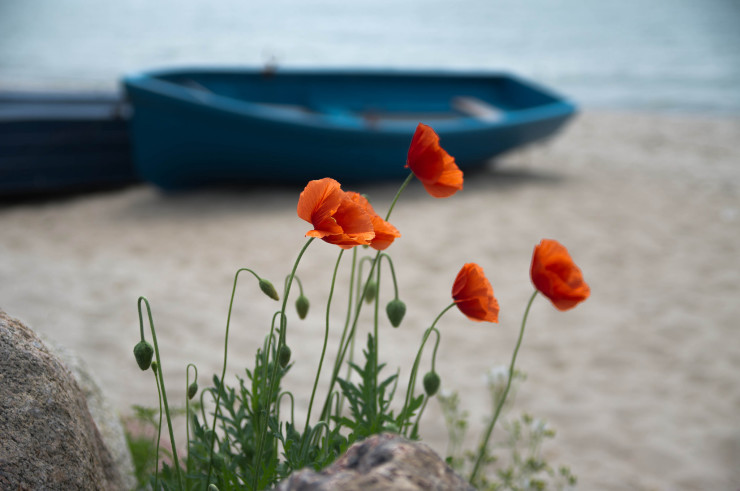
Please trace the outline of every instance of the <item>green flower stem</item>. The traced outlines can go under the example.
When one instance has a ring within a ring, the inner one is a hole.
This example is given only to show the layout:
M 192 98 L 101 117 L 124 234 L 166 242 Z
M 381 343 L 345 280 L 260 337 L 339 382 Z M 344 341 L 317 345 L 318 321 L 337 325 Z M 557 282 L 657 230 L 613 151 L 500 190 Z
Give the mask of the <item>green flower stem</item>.
M 412 171 L 407 177 L 400 187 L 395 196 L 390 206 L 384 221 L 388 221 L 395 205 L 399 198 L 402 193 L 412 180 L 414 175 Z
M 391 257 L 386 253 L 382 253 L 381 256 L 386 259 L 391 271 L 391 275 L 393 280 L 394 290 L 394 299 L 398 299 L 399 294 L 398 289 L 398 285 L 394 266 Z
M 381 268 L 379 263 L 379 265 L 376 272 L 376 295 L 374 301 L 373 324 L 373 332 L 375 345 L 373 362 L 375 375 L 373 389 L 373 404 L 377 403 L 378 372 L 379 360 L 378 356 L 379 350 L 379 316 L 380 294 Z M 382 252 L 379 257 L 379 261 L 384 255 Z
M 300 278 L 296 275 L 295 277 L 294 275 L 294 279 L 297 283 L 299 288 L 299 295 L 303 295 L 304 293 L 302 285 Z M 287 286 L 288 282 L 290 279 L 290 275 L 286 276 L 285 281 L 284 290 L 287 290 Z
M 354 295 L 355 291 L 354 286 L 356 276 L 360 276 L 358 269 L 361 265 L 359 267 L 357 258 L 358 254 L 358 249 L 356 246 L 353 251 L 349 284 L 347 311 L 345 322 L 337 350 L 337 356 L 334 362 L 334 366 L 331 373 L 336 373 L 340 370 L 339 355 L 341 352 L 348 334 L 352 316 Z M 330 389 L 327 393 L 326 399 L 320 414 L 319 420 L 328 420 L 331 410 L 330 401 L 332 397 L 332 393 Z M 343 395 L 339 394 L 336 405 L 337 409 L 343 405 Z M 360 286 L 358 279 L 358 291 Z
M 359 318 L 359 316 L 363 302 L 369 288 L 370 281 L 377 265 L 381 253 L 378 251 L 372 263 L 368 277 L 364 284 L 362 292 L 357 300 L 354 317 L 348 336 L 344 345 L 340 350 L 337 357 L 327 393 L 331 394 L 337 379 L 339 371 L 343 363 L 347 351 L 354 337 Z M 322 420 L 328 415 L 328 396 L 322 411 Z
M 330 309 L 335 289 L 338 270 L 343 256 L 344 250 L 341 250 L 337 258 L 332 278 L 326 310 L 325 321 L 325 332 L 322 350 L 314 383 L 308 407 L 305 425 L 302 440 L 302 448 L 306 441 L 306 434 L 308 431 L 309 423 L 315 396 L 324 360 L 329 337 L 330 317 Z
M 217 418 L 220 410 L 221 394 L 224 390 L 224 381 L 226 372 L 228 351 L 229 332 L 234 300 L 238 281 L 240 273 L 245 272 L 251 273 L 259 282 L 260 278 L 253 270 L 246 268 L 241 268 L 235 273 L 232 290 L 227 317 L 225 332 L 224 347 L 223 364 L 220 382 L 220 388 L 217 392 L 215 407 L 212 426 L 213 434 L 210 447 L 208 472 L 207 476 L 206 485 L 210 484 L 210 479 L 212 472 L 214 447 L 216 439 L 216 433 L 215 433 Z
M 440 312 L 431 325 L 425 332 L 422 339 L 422 342 L 416 356 L 409 379 L 404 405 L 401 412 L 403 414 L 409 406 L 413 398 L 413 393 L 419 366 L 424 346 L 430 334 L 434 331 L 437 336 L 437 341 L 435 346 L 433 359 L 432 362 L 432 368 L 434 366 L 437 348 L 435 347 L 439 345 L 440 335 L 439 331 L 435 327 L 436 325 L 443 315 L 457 304 L 453 302 Z M 402 434 L 405 433 L 401 427 Z
M 344 328 L 342 331 L 342 337 L 339 341 L 339 350 L 344 345 L 344 341 L 347 337 L 349 330 L 350 321 L 352 320 L 352 304 L 355 294 L 355 290 L 354 286 L 355 282 L 355 276 L 360 276 L 359 268 L 357 258 L 357 246 L 352 251 L 352 266 L 349 277 L 349 294 L 347 302 L 347 315 L 344 320 Z M 358 281 L 357 290 L 359 290 L 360 286 Z
M 191 420 L 189 391 L 190 385 L 190 366 L 194 369 L 195 374 L 195 378 L 194 382 L 197 383 L 198 373 L 197 368 L 194 364 L 190 363 L 186 366 L 186 389 L 185 393 L 186 397 L 186 426 L 187 448 L 187 459 L 186 468 L 190 469 L 191 465 L 190 450 L 190 418 Z
M 360 271 L 362 262 L 361 260 L 358 264 L 357 258 L 358 254 L 356 246 L 353 250 L 352 264 L 349 283 L 349 289 L 347 311 L 344 327 L 342 333 L 338 347 L 337 353 L 341 352 L 341 349 L 347 337 L 349 330 L 353 308 L 353 300 L 355 292 L 354 283 L 355 276 L 362 276 Z M 360 290 L 361 286 L 358 280 L 357 290 Z M 334 369 L 337 369 L 337 358 L 335 361 Z
M 376 271 L 375 289 L 374 310 L 373 325 L 375 340 L 377 344 L 378 317 L 377 312 L 379 289 L 379 283 L 380 279 L 379 274 L 380 269 L 379 265 Z M 357 289 L 359 292 L 362 286 L 360 282 L 362 277 L 362 266 L 365 261 L 371 262 L 372 258 L 369 256 L 364 256 L 359 263 L 358 282 Z M 355 350 L 355 341 L 356 339 L 353 334 L 348 361 L 350 365 L 353 361 Z M 351 369 L 348 365 L 346 378 L 349 379 L 351 373 Z M 376 343 L 375 358 L 375 364 L 377 368 L 377 345 Z M 371 282 L 372 274 L 369 274 L 367 282 Z M 364 296 L 359 299 L 361 303 L 364 299 Z M 376 378 L 375 387 L 377 387 L 377 376 Z M 378 258 L 378 264 L 381 262 Z
M 290 422 L 294 425 L 294 409 L 295 405 L 293 393 L 289 391 L 282 391 L 278 396 L 277 404 L 276 409 L 276 418 L 280 421 L 280 407 L 283 396 L 288 396 L 290 400 L 291 416 Z
M 388 399 L 390 402 L 394 399 L 396 391 L 398 386 L 400 374 L 400 367 L 398 367 L 396 372 L 392 388 L 389 394 Z
M 453 302 L 441 311 L 434 320 L 432 324 L 425 332 L 422 339 L 422 342 L 418 351 L 410 374 L 408 387 L 402 412 L 406 410 L 413 398 L 413 393 L 419 366 L 424 346 L 429 336 L 432 332 L 436 332 L 437 338 L 433 354 L 432 365 L 433 369 L 434 367 L 437 349 L 441 337 L 439 332 L 435 327 L 444 314 L 457 304 Z
M 311 431 L 307 438 L 304 439 L 307 441 L 313 441 L 317 436 L 320 440 L 320 431 L 324 428 L 328 436 L 330 428 L 326 421 L 319 421 L 314 427 Z M 300 459 L 304 462 L 308 460 L 308 447 L 302 445 L 300 449 Z M 327 444 L 324 448 L 324 453 L 328 444 Z
M 299 253 L 289 277 L 288 281 L 286 283 L 280 314 L 281 324 L 279 334 L 277 349 L 279 350 L 286 342 L 287 320 L 285 312 L 290 291 L 293 281 L 296 277 L 296 271 L 301 259 L 308 247 L 314 240 L 313 236 L 312 238 L 308 239 Z M 273 377 L 277 376 L 277 364 L 273 371 Z M 271 399 L 273 387 L 271 386 L 268 400 Z M 270 346 L 268 342 L 268 353 Z
M 341 395 L 339 391 L 335 391 L 331 393 L 330 392 L 328 399 L 328 404 L 330 409 L 331 407 L 331 403 L 334 402 L 334 404 L 335 410 L 337 414 L 339 413 L 339 409 L 341 405 Z
M 352 330 L 351 337 L 349 343 L 349 351 L 347 356 L 346 371 L 345 379 L 349 380 L 351 376 L 352 372 L 351 366 L 354 362 L 354 358 L 356 351 L 356 331 Z M 338 410 L 335 413 L 335 415 L 338 419 L 341 415 L 341 414 L 345 398 L 344 397 L 344 393 L 340 390 L 342 397 L 340 398 Z
M 379 353 L 379 333 L 378 329 L 379 317 L 380 295 L 381 275 L 381 269 L 380 264 L 378 265 L 376 281 L 377 288 L 377 292 L 375 300 L 374 319 L 374 327 L 375 349 L 374 365 L 375 371 L 374 394 L 377 394 L 378 378 L 378 371 L 379 361 L 378 357 Z M 380 263 L 384 257 L 385 258 L 390 267 L 394 288 L 394 298 L 398 299 L 398 287 L 395 272 L 391 258 L 387 253 L 381 252 L 379 258 L 379 263 Z
M 337 353 L 340 354 L 346 338 L 350 344 L 345 378 L 349 379 L 351 375 L 351 365 L 354 361 L 355 345 L 355 338 L 353 333 L 349 339 L 349 330 L 353 310 L 352 299 L 354 292 L 360 292 L 362 288 L 361 277 L 362 279 L 362 265 L 366 260 L 371 261 L 370 257 L 364 257 L 358 263 L 358 268 L 355 273 L 353 263 L 353 268 L 352 277 L 357 277 L 357 281 L 356 290 L 350 283 L 350 292 L 347 313 L 344 327 Z M 339 419 L 345 400 L 344 394 L 340 389 L 335 407 L 334 416 Z M 341 363 L 338 356 L 335 359 L 335 368 L 337 371 L 341 370 Z M 355 247 L 353 260 L 356 261 L 357 252 L 359 248 Z M 361 308 L 362 297 L 358 296 L 358 307 Z M 325 419 L 329 420 L 331 416 L 327 415 Z
M 155 480 L 153 489 L 156 490 L 158 481 L 159 461 L 159 456 L 161 437 L 162 415 L 162 403 L 161 390 L 158 377 L 156 372 L 154 369 L 153 372 L 158 393 L 159 413 L 159 420 L 157 428 L 157 435 L 155 455 L 156 462 L 155 463 Z
M 308 239 L 300 251 L 293 266 L 290 276 L 285 288 L 280 314 L 280 328 L 276 354 L 279 353 L 281 347 L 285 345 L 287 322 L 285 313 L 291 287 L 299 264 L 301 259 L 308 247 L 314 241 L 313 237 Z M 262 454 L 268 429 L 266 423 L 259 428 L 260 434 L 256 451 L 255 456 L 257 464 L 254 469 L 253 488 L 256 491 L 258 487 L 260 472 L 260 464 L 262 460 Z M 276 389 L 276 381 L 279 365 L 277 358 L 273 364 L 273 372 L 269 381 L 267 405 L 265 416 L 270 414 L 273 395 Z M 272 332 L 271 332 L 266 351 L 264 356 L 269 357 L 272 338 Z M 266 370 L 270 364 L 265 364 Z
M 427 405 L 430 398 L 425 393 L 424 398 L 422 405 L 419 410 L 416 420 L 412 428 L 411 434 L 418 434 L 418 429 L 422 415 Z
M 144 342 L 145 340 L 144 329 L 143 316 L 142 318 L 141 306 L 142 298 L 146 303 L 148 306 L 148 302 L 144 297 L 140 297 L 138 300 L 138 309 L 140 325 L 140 341 Z
M 215 402 L 215 397 L 213 393 L 214 389 L 212 388 L 207 388 L 202 390 L 200 396 L 200 402 L 201 416 L 203 423 L 207 427 L 207 419 L 205 411 L 204 396 L 209 393 Z
M 138 298 L 138 309 L 140 324 L 140 329 L 143 333 L 142 301 L 146 306 L 150 328 L 152 336 L 157 364 L 157 372 L 159 379 L 159 383 L 161 387 L 161 393 L 168 425 L 169 434 L 172 446 L 173 464 L 175 468 L 179 483 L 181 488 L 183 488 L 183 483 L 177 454 L 176 445 L 166 394 L 163 375 L 162 365 L 158 348 L 158 344 L 150 305 L 147 299 L 143 296 Z
M 436 341 L 433 350 L 431 362 L 431 372 L 436 374 L 436 368 L 435 370 L 437 353 L 440 343 L 441 335 L 436 328 L 434 330 L 436 334 Z M 429 400 L 429 395 L 428 397 L 425 393 L 425 397 L 422 405 L 418 412 L 416 422 L 412 428 L 412 435 L 415 429 L 417 429 L 422 416 Z M 415 372 L 414 377 L 414 381 L 412 387 L 415 386 L 417 374 Z
M 359 292 L 363 285 L 361 284 L 363 269 L 363 264 L 366 262 L 372 262 L 372 258 L 370 256 L 366 256 L 362 258 L 361 258 L 359 262 L 358 261 L 357 280 L 357 292 L 358 290 Z M 354 248 L 355 252 L 358 248 Z
M 441 336 L 441 335 L 437 329 L 437 337 L 433 350 L 431 362 L 431 371 L 436 373 L 436 368 L 435 370 L 437 352 L 439 347 Z
M 475 465 L 468 481 L 472 483 L 477 476 L 478 471 L 486 453 L 486 449 L 496 422 L 500 414 L 505 402 L 512 383 L 516 358 L 521 345 L 528 315 L 533 302 L 538 292 L 536 289 L 530 298 L 525 310 L 522 321 L 519 335 L 512 357 L 509 368 L 509 374 L 506 387 L 500 399 L 492 419 L 480 444 L 478 455 Z

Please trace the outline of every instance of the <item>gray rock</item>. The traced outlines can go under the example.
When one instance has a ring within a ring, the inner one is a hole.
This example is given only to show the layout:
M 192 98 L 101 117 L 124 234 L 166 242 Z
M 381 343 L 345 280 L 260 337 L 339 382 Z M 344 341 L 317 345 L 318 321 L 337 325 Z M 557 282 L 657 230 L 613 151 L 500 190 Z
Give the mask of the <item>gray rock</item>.
M 100 384 L 90 371 L 83 359 L 75 353 L 45 338 L 44 341 L 53 352 L 59 356 L 72 373 L 86 399 L 88 409 L 113 460 L 113 464 L 120 473 L 124 489 L 133 489 L 137 485 L 133 462 L 120 415 L 113 406 L 103 390 Z
M 125 489 L 125 484 L 90 414 L 85 397 L 70 371 L 59 358 L 52 353 L 32 330 L 0 309 L 0 489 L 99 489 L 112 490 Z
M 280 483 L 276 490 L 281 491 L 378 490 L 411 490 L 468 491 L 475 490 L 470 484 L 452 470 L 432 449 L 423 443 L 409 441 L 397 435 L 389 434 L 375 435 L 353 445 L 329 467 L 318 473 L 312 470 L 306 469 L 294 473 L 287 479 Z

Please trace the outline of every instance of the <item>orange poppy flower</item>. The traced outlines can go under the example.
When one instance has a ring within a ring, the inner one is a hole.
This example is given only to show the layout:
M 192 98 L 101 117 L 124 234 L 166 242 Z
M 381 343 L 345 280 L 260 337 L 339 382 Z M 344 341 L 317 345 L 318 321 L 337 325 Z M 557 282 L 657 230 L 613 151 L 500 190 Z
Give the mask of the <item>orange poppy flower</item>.
M 366 198 L 357 192 L 345 192 L 352 200 L 363 208 L 366 212 L 370 216 L 375 235 L 369 245 L 376 250 L 384 250 L 397 238 L 401 236 L 399 232 L 394 226 L 387 222 L 376 213 Z
M 310 181 L 300 195 L 297 208 L 297 215 L 313 225 L 314 229 L 308 232 L 306 236 L 320 238 L 329 243 L 348 249 L 357 245 L 368 245 L 375 236 L 370 215 L 346 193 L 341 190 L 341 186 L 336 180 L 329 178 L 318 180 Z
M 454 158 L 439 146 L 439 137 L 432 128 L 419 122 L 412 140 L 407 157 L 407 165 L 424 186 L 428 193 L 437 198 L 449 197 L 463 188 L 463 174 L 456 164 Z
M 462 268 L 458 274 L 453 285 L 452 292 L 452 296 L 457 306 L 463 314 L 472 320 L 479 321 L 498 322 L 499 305 L 493 294 L 493 290 L 481 267 L 474 263 L 467 263 Z
M 590 288 L 584 281 L 580 270 L 573 261 L 566 248 L 556 240 L 544 239 L 534 249 L 531 267 L 531 278 L 537 290 L 549 298 L 557 309 L 565 311 L 572 308 L 590 296 Z

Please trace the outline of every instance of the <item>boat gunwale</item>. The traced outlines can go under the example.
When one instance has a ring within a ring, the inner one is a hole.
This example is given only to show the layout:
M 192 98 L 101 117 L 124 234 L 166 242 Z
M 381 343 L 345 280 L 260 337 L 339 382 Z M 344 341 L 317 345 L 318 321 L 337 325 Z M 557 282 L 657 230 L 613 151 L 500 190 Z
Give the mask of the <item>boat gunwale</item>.
M 342 132 L 356 132 L 395 135 L 406 134 L 417 125 L 410 119 L 403 121 L 380 121 L 370 124 L 363 115 L 348 114 L 336 120 L 331 114 L 309 110 L 303 111 L 285 110 L 277 106 L 240 99 L 162 79 L 162 77 L 187 75 L 195 77 L 202 74 L 237 75 L 242 74 L 272 76 L 387 76 L 400 78 L 427 77 L 475 80 L 504 79 L 539 93 L 552 101 L 522 109 L 509 109 L 502 111 L 502 117 L 494 121 L 488 121 L 471 116 L 464 116 L 435 120 L 435 130 L 440 134 L 483 132 L 559 117 L 570 117 L 575 111 L 575 105 L 560 95 L 510 73 L 497 71 L 471 71 L 360 69 L 302 69 L 298 68 L 282 69 L 273 72 L 252 68 L 223 67 L 219 68 L 192 68 L 163 69 L 134 73 L 124 77 L 123 82 L 127 89 L 132 88 L 189 105 L 234 116 L 290 125 Z

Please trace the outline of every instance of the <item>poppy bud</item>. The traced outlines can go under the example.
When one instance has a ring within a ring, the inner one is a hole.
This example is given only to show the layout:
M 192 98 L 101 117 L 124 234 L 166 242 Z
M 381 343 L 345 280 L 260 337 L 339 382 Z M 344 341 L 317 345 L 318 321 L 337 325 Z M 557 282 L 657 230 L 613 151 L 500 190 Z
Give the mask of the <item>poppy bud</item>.
M 213 456 L 213 464 L 216 469 L 223 469 L 225 466 L 225 459 L 223 455 L 219 453 L 214 453 Z
M 423 384 L 426 394 L 431 397 L 438 391 L 440 384 L 440 377 L 434 372 L 428 372 L 423 379 Z
M 278 359 L 279 363 L 282 368 L 285 368 L 288 364 L 290 360 L 291 356 L 291 349 L 287 345 L 283 345 L 279 350 Z
M 154 361 L 151 361 L 151 368 L 153 372 L 156 372 L 158 368 L 158 364 L 156 360 L 152 360 Z
M 194 382 L 189 385 L 187 393 L 188 399 L 194 399 L 192 398 L 196 395 L 198 388 L 198 386 L 196 382 Z
M 207 491 L 219 491 L 219 488 L 214 484 L 212 483 L 208 485 Z
M 304 319 L 307 315 L 309 308 L 309 301 L 304 295 L 300 295 L 297 299 L 295 304 L 296 310 L 298 314 L 300 319 Z
M 377 282 L 372 279 L 368 281 L 365 292 L 365 301 L 368 303 L 372 303 L 375 299 L 377 295 L 378 289 Z
M 400 432 L 399 428 L 396 424 L 391 422 L 392 423 L 388 423 L 385 427 L 385 431 L 392 433 L 397 434 Z
M 406 305 L 400 300 L 396 298 L 388 303 L 386 307 L 386 312 L 389 319 L 393 327 L 398 327 L 402 321 L 404 317 L 406 310 Z
M 259 286 L 262 291 L 269 297 L 277 301 L 279 300 L 279 296 L 272 283 L 267 280 L 260 278 L 259 282 Z
M 149 368 L 152 362 L 152 358 L 154 353 L 153 347 L 146 341 L 142 340 L 135 346 L 133 351 L 137 362 L 141 370 L 145 371 Z

